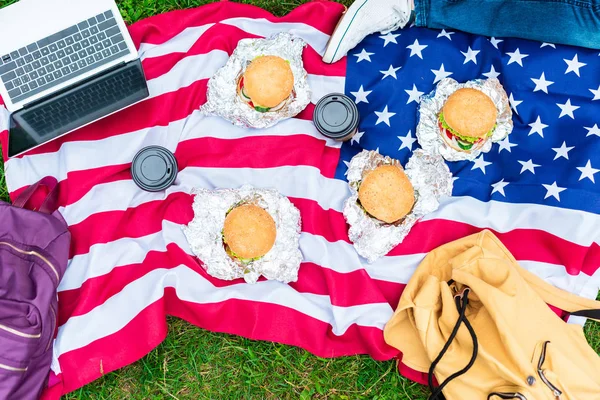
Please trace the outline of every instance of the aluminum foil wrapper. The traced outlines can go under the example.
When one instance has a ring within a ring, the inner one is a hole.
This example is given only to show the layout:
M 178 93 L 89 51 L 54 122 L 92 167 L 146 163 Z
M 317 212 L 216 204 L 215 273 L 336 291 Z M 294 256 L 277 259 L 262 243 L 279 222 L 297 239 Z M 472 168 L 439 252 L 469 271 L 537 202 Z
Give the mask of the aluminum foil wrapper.
M 415 190 L 416 201 L 412 211 L 402 220 L 393 224 L 387 224 L 368 215 L 358 202 L 358 189 L 366 174 L 380 165 L 401 165 L 399 161 L 372 151 L 365 150 L 353 157 L 349 165 L 348 174 L 349 185 L 352 195 L 345 202 L 343 213 L 350 227 L 349 232 L 349 237 L 358 253 L 371 263 L 385 255 L 393 248 L 402 242 L 416 222 L 427 214 L 436 210 L 439 206 L 439 201 L 442 196 L 451 196 L 453 184 L 452 175 L 448 167 L 440 155 L 427 153 L 420 149 L 416 149 L 404 169 Z
M 441 154 L 447 161 L 461 161 L 466 160 L 471 161 L 477 158 L 480 154 L 489 152 L 493 143 L 503 140 L 513 129 L 512 112 L 507 94 L 498 79 L 492 78 L 484 80 L 479 79 L 460 84 L 452 78 L 446 78 L 441 80 L 433 91 L 421 98 L 419 109 L 419 121 L 416 131 L 416 136 L 421 147 L 429 153 L 434 154 Z M 447 145 L 441 135 L 438 120 L 438 115 L 449 96 L 457 90 L 464 87 L 477 89 L 489 96 L 495 104 L 498 112 L 497 125 L 492 135 L 480 149 L 475 149 L 468 152 L 456 150 Z
M 311 92 L 308 84 L 307 73 L 303 66 L 302 53 L 306 44 L 303 40 L 288 33 L 280 33 L 266 39 L 242 39 L 225 65 L 210 79 L 208 84 L 207 101 L 200 109 L 204 114 L 221 116 L 238 126 L 249 128 L 265 128 L 270 127 L 281 121 L 295 116 L 305 109 L 310 102 Z M 281 109 L 262 113 L 257 111 L 243 101 L 238 92 L 238 83 L 246 68 L 254 58 L 265 55 L 271 55 L 278 56 L 288 61 L 294 76 L 294 90 Z
M 205 269 L 211 276 L 225 280 L 244 278 L 247 283 L 255 284 L 261 275 L 270 280 L 276 280 L 287 283 L 296 281 L 302 258 L 302 254 L 299 248 L 299 242 L 301 226 L 300 212 L 288 199 L 272 189 L 258 189 L 245 185 L 238 189 L 225 189 L 211 190 L 200 188 L 191 191 L 195 196 L 193 204 L 194 218 L 183 230 L 193 252 L 202 262 Z M 265 209 L 275 221 L 277 234 L 273 248 L 263 257 L 246 265 L 236 262 L 226 253 L 222 235 L 226 214 L 234 207 L 251 203 Z

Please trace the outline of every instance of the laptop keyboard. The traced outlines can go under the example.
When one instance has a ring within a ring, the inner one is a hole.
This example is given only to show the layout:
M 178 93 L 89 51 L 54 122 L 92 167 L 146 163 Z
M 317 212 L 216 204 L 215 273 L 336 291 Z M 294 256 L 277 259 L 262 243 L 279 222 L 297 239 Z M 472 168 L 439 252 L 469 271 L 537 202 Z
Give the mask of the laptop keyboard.
M 8 54 L 4 55 L 0 58 L 0 78 L 8 91 L 8 95 L 13 103 L 17 103 L 48 89 L 93 70 L 105 64 L 130 54 L 124 37 L 111 10 L 105 12 Z
M 90 117 L 87 122 L 120 108 L 119 103 L 126 99 L 137 96 L 144 90 L 145 94 L 139 98 L 147 96 L 146 82 L 139 62 L 129 64 L 105 76 L 100 76 L 96 80 L 76 89 L 63 96 L 59 96 L 21 113 L 23 119 L 38 135 L 42 136 L 55 133 L 63 128 L 68 127 L 74 122 L 81 123 L 83 118 Z M 111 106 L 117 107 L 109 110 Z

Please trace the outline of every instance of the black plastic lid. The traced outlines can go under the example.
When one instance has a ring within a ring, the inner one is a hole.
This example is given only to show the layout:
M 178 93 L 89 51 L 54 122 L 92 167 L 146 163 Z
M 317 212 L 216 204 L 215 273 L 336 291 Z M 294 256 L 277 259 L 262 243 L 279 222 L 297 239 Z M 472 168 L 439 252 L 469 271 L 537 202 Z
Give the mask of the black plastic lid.
M 158 146 L 149 146 L 139 151 L 134 158 L 132 163 L 131 170 L 133 179 L 136 184 L 145 191 L 156 192 L 164 190 L 171 186 L 175 180 L 178 172 L 177 162 L 172 152 L 165 148 Z
M 313 116 L 313 120 L 320 133 L 327 137 L 334 139 L 338 139 L 343 138 L 357 129 L 359 122 L 359 114 L 358 109 L 353 100 L 342 94 L 334 93 L 325 96 L 316 105 Z

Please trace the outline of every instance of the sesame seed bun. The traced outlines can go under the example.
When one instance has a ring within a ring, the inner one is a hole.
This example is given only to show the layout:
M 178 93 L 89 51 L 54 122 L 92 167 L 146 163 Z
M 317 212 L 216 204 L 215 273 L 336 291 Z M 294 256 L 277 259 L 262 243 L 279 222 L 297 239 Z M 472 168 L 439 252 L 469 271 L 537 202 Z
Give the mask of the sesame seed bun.
M 269 108 L 275 107 L 289 97 L 292 92 L 294 85 L 294 77 L 289 64 L 286 60 L 276 56 L 261 56 L 252 61 L 244 73 L 244 91 L 254 104 Z
M 450 95 L 444 105 L 442 110 L 446 123 L 455 131 L 463 136 L 481 138 L 495 127 L 497 116 L 497 110 L 492 100 L 485 94 L 477 89 L 467 88 L 462 88 Z
M 248 204 L 237 207 L 230 211 L 225 220 L 223 233 L 225 242 L 234 253 L 241 258 L 246 259 L 258 258 L 263 256 L 273 247 L 276 237 L 276 226 L 274 221 L 270 214 L 262 208 L 255 205 Z
M 380 166 L 368 173 L 363 180 L 359 189 L 359 199 L 361 204 L 368 213 L 374 217 L 386 223 L 393 223 L 403 218 L 412 210 L 415 200 L 415 196 L 413 186 L 405 173 L 400 167 L 392 165 Z

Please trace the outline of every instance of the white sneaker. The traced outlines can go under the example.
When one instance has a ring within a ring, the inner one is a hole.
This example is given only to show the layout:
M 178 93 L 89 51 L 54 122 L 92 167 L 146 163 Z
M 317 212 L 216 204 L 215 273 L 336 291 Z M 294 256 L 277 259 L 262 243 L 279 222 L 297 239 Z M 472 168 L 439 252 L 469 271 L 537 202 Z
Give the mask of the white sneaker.
M 391 31 L 404 27 L 410 19 L 412 4 L 411 0 L 356 0 L 342 17 L 329 41 L 323 60 L 326 64 L 336 62 L 346 55 L 348 51 L 353 48 L 371 33 Z

